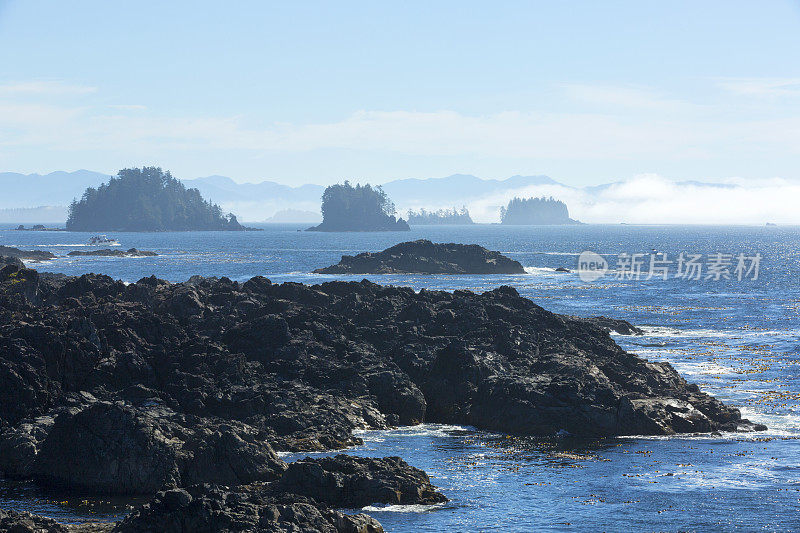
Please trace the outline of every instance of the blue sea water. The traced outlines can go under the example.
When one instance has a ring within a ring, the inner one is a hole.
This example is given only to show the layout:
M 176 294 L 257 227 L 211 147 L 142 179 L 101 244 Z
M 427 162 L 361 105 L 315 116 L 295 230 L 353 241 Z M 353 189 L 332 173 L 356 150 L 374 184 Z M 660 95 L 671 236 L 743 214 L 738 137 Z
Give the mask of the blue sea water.
M 178 282 L 197 274 L 243 280 L 259 274 L 276 281 L 316 283 L 333 279 L 370 279 L 378 283 L 447 290 L 462 289 L 485 291 L 506 283 L 549 310 L 580 316 L 604 315 L 622 318 L 644 327 L 647 335 L 635 337 L 614 336 L 620 345 L 646 358 L 671 362 L 690 382 L 740 408 L 747 417 L 770 427 L 763 433 L 581 440 L 565 437 L 546 439 L 513 438 L 462 427 L 434 425 L 363 432 L 364 445 L 343 452 L 371 456 L 398 455 L 426 471 L 451 501 L 435 507 L 402 506 L 365 508 L 390 531 L 641 531 L 716 531 L 741 530 L 792 531 L 800 527 L 800 227 L 636 226 L 501 227 L 488 225 L 414 228 L 407 233 L 303 233 L 297 225 L 270 225 L 260 232 L 114 233 L 123 247 L 157 251 L 158 258 L 65 257 L 70 250 L 85 249 L 89 234 L 62 232 L 22 232 L 0 229 L 0 244 L 52 251 L 61 257 L 32 267 L 75 275 L 96 271 L 130 282 L 152 275 Z M 527 274 L 502 276 L 329 276 L 309 274 L 311 270 L 338 262 L 341 255 L 380 250 L 399 242 L 419 238 L 442 242 L 475 243 L 504 253 L 525 265 Z M 670 260 L 683 253 L 762 254 L 758 279 L 675 279 L 674 264 L 669 279 L 617 279 L 612 275 L 587 283 L 574 273 L 555 273 L 555 267 L 576 268 L 578 255 L 585 250 L 599 252 L 613 265 L 619 253 L 666 253 Z M 65 520 L 110 519 L 126 511 L 120 502 L 42 493 L 32 485 L 0 481 L 0 507 L 23 508 Z

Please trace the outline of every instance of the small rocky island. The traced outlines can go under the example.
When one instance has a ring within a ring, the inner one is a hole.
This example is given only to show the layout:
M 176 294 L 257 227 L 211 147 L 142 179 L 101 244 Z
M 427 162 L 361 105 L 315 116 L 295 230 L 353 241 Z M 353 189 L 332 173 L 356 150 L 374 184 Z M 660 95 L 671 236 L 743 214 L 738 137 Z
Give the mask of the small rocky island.
M 69 208 L 69 216 L 65 226 L 67 231 L 97 232 L 110 231 L 146 232 L 165 231 L 244 231 L 250 229 L 241 225 L 233 214 L 223 214 L 219 206 L 203 199 L 198 189 L 188 189 L 169 173 L 155 167 L 121 169 L 117 176 L 96 188 L 88 187 L 80 200 L 74 200 Z
M 379 532 L 380 524 L 363 514 L 351 515 L 335 510 L 375 503 L 440 503 L 447 498 L 432 486 L 426 474 L 398 458 L 337 457 L 285 463 L 275 451 L 334 450 L 361 442 L 353 430 L 433 422 L 463 425 L 520 435 L 551 436 L 561 433 L 590 437 L 757 430 L 765 428 L 741 418 L 740 413 L 685 381 L 669 363 L 645 360 L 620 348 L 605 329 L 625 326 L 614 321 L 588 320 L 550 313 L 506 286 L 479 294 L 464 290 L 446 292 L 377 285 L 369 282 L 331 282 L 310 286 L 294 283 L 274 284 L 260 276 L 241 283 L 227 279 L 195 277 L 181 284 L 148 277 L 130 285 L 103 275 L 69 276 L 39 273 L 12 260 L 0 265 L 0 468 L 5 477 L 98 494 L 141 494 L 152 498 L 116 525 L 67 526 L 25 513 L 0 511 L 0 529 L 64 531 L 180 532 L 190 523 L 194 531 L 310 530 L 336 532 Z
M 159 255 L 155 252 L 143 250 L 139 250 L 135 248 L 131 248 L 127 250 L 120 250 L 104 249 L 88 251 L 72 251 L 67 254 L 69 256 L 92 256 L 115 257 L 151 257 Z
M 468 245 L 452 243 L 434 243 L 428 240 L 418 240 L 398 244 L 383 251 L 375 253 L 367 252 L 354 256 L 344 255 L 338 264 L 315 270 L 316 274 L 388 274 L 411 273 L 434 274 L 525 274 L 523 266 L 518 262 L 495 251 L 491 251 L 477 245 Z
M 0 245 L 0 256 L 3 256 L 15 258 L 22 260 L 37 261 L 44 261 L 56 258 L 54 254 L 48 251 L 38 250 L 22 250 L 18 248 Z
M 396 209 L 394 204 L 380 186 L 374 187 L 368 184 L 353 186 L 347 180 L 342 184 L 338 184 L 327 187 L 323 193 L 321 209 L 324 222 L 305 231 L 332 232 L 402 231 L 410 231 L 409 225 L 401 218 L 395 218 Z

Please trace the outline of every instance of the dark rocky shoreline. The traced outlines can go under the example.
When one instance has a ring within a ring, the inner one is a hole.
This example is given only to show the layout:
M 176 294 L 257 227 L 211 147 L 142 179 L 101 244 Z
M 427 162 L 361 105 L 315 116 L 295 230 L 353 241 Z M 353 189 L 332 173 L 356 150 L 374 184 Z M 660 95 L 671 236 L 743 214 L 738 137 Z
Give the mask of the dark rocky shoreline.
M 369 517 L 349 517 L 331 509 L 373 503 L 436 503 L 444 500 L 422 472 L 395 458 L 365 459 L 342 456 L 285 464 L 274 451 L 336 450 L 359 442 L 353 430 L 432 422 L 467 425 L 521 435 L 549 436 L 561 432 L 590 437 L 764 429 L 682 379 L 668 363 L 648 362 L 619 348 L 605 329 L 636 331 L 624 321 L 574 318 L 548 312 L 506 286 L 481 294 L 460 290 L 453 293 L 380 286 L 367 281 L 277 285 L 260 276 L 243 283 L 199 276 L 178 285 L 151 277 L 129 285 L 102 275 L 69 276 L 38 273 L 12 261 L 0 266 L 0 469 L 6 477 L 35 480 L 39 485 L 121 494 L 159 494 L 116 526 L 119 531 L 143 531 L 173 516 L 172 532 L 194 523 L 197 531 L 288 530 L 291 526 L 321 531 L 378 531 L 380 526 Z M 12 519 L 0 514 L 0 531 Z
M 387 274 L 410 273 L 433 274 L 525 274 L 522 264 L 495 251 L 491 251 L 478 245 L 469 245 L 453 243 L 434 243 L 428 240 L 420 240 L 400 243 L 380 252 L 373 253 L 369 252 L 354 256 L 344 255 L 338 264 L 315 270 L 316 274 Z
M 87 251 L 72 251 L 67 254 L 69 256 L 93 256 L 116 257 L 149 257 L 156 256 L 159 255 L 155 252 L 143 250 L 139 250 L 135 248 L 131 248 L 127 250 L 115 250 L 106 248 L 106 249 Z
M 22 250 L 18 248 L 0 245 L 0 256 L 1 256 L 34 261 L 43 261 L 52 259 L 56 257 L 54 254 L 48 251 L 36 250 Z

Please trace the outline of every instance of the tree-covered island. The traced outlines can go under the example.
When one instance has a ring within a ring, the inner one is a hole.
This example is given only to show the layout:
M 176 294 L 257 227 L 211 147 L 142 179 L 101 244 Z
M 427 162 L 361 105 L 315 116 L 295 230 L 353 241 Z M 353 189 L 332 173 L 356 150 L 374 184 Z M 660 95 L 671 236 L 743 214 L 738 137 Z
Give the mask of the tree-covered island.
M 72 200 L 65 228 L 69 231 L 126 231 L 137 232 L 160 231 L 199 231 L 217 230 L 240 231 L 249 229 L 241 225 L 233 214 L 224 214 L 219 206 L 202 198 L 198 189 L 187 189 L 180 181 L 158 167 L 124 168 L 107 183 L 86 189 L 80 200 Z
M 419 211 L 409 210 L 407 218 L 409 225 L 465 225 L 474 224 L 466 207 L 463 207 L 459 210 L 453 209 L 441 209 L 434 211 L 428 211 L 422 207 Z
M 580 224 L 580 222 L 570 218 L 566 204 L 553 198 L 521 198 L 515 197 L 508 203 L 507 207 L 501 207 L 501 223 L 507 225 L 559 225 Z
M 317 226 L 311 227 L 306 231 L 328 231 L 333 232 L 356 231 L 410 231 L 409 225 L 401 218 L 395 218 L 396 209 L 394 204 L 380 186 L 373 188 L 370 184 L 353 186 L 346 180 L 343 184 L 338 184 L 327 187 L 323 193 L 321 210 L 323 217 L 323 222 Z

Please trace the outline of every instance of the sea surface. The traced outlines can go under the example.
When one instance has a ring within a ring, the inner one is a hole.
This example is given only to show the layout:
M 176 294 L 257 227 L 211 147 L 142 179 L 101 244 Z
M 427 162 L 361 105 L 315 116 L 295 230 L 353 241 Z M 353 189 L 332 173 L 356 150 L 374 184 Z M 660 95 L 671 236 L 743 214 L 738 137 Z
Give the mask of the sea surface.
M 75 275 L 93 271 L 131 282 L 152 274 L 177 283 L 197 274 L 243 281 L 259 274 L 278 282 L 318 283 L 332 279 L 370 279 L 378 283 L 434 289 L 486 291 L 505 283 L 550 311 L 582 316 L 605 315 L 628 320 L 645 328 L 645 336 L 614 336 L 623 347 L 648 359 L 671 362 L 689 381 L 741 409 L 747 417 L 770 427 L 763 433 L 580 440 L 567 436 L 544 439 L 511 438 L 466 427 L 428 425 L 362 433 L 364 445 L 343 452 L 371 456 L 397 455 L 427 472 L 451 502 L 438 506 L 365 507 L 389 531 L 793 531 L 800 527 L 800 227 L 757 227 L 590 225 L 557 227 L 503 227 L 494 225 L 417 227 L 406 233 L 304 233 L 299 225 L 268 225 L 261 232 L 113 233 L 123 248 L 135 247 L 161 254 L 151 258 L 64 257 L 70 250 L 86 250 L 90 234 L 63 232 L 21 232 L 0 228 L 0 244 L 52 251 L 61 257 L 33 268 Z M 310 270 L 336 263 L 343 254 L 378 251 L 399 242 L 420 238 L 441 242 L 476 243 L 516 259 L 526 267 L 526 274 L 495 276 L 435 276 L 413 275 L 335 276 L 309 274 Z M 642 253 L 645 273 L 651 253 L 665 253 L 669 261 L 681 254 L 700 254 L 707 269 L 709 254 L 731 254 L 730 279 L 689 279 L 677 278 L 677 265 L 671 265 L 667 278 L 618 279 L 612 272 L 593 282 L 583 282 L 576 273 L 555 273 L 555 267 L 576 268 L 579 254 L 587 249 L 600 254 L 614 267 L 620 254 Z M 72 522 L 120 517 L 132 502 L 43 493 L 31 485 L 0 480 L 0 507 L 22 508 Z M 761 255 L 757 280 L 752 272 L 739 281 L 735 268 L 738 254 Z

